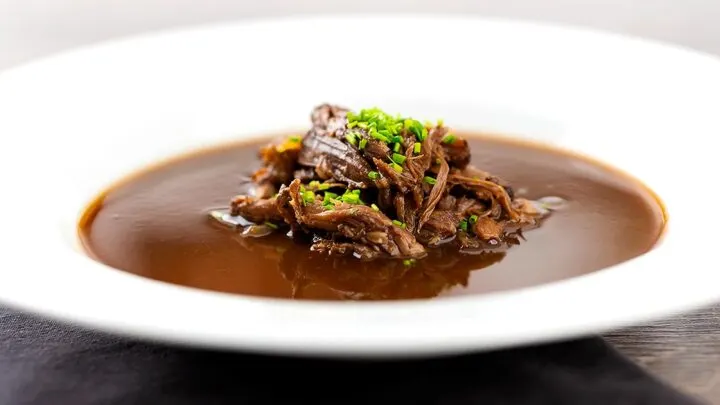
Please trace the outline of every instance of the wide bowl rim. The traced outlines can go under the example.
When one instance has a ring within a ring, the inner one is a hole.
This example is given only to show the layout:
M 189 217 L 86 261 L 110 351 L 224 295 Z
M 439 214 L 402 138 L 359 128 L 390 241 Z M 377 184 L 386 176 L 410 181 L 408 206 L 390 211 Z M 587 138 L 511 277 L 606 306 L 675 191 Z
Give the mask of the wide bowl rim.
M 65 266 L 77 266 L 86 270 L 104 268 L 103 284 L 136 291 L 147 303 L 155 293 L 173 303 L 192 301 L 195 308 L 183 307 L 185 318 L 163 307 L 143 311 L 141 307 L 119 310 L 100 293 L 74 290 L 85 299 L 95 299 L 93 305 L 79 300 L 63 300 L 59 293 L 47 287 L 32 292 L 31 278 L 6 269 L 0 273 L 0 299 L 9 305 L 87 326 L 127 334 L 188 344 L 239 349 L 322 355 L 376 356 L 426 355 L 493 348 L 595 332 L 689 309 L 715 301 L 720 297 L 720 288 L 712 285 L 719 278 L 706 271 L 700 271 L 704 252 L 696 258 L 688 279 L 665 273 L 655 273 L 657 284 L 643 293 L 647 303 L 621 308 L 637 300 L 637 290 L 619 287 L 615 290 L 608 287 L 633 275 L 632 287 L 638 288 L 638 279 L 652 275 L 647 269 L 679 263 L 674 253 L 689 246 L 680 235 L 697 229 L 683 209 L 688 206 L 676 196 L 658 192 L 669 213 L 663 240 L 656 248 L 639 257 L 595 273 L 526 289 L 498 292 L 477 297 L 465 296 L 429 301 L 354 303 L 299 302 L 257 297 L 241 297 L 162 283 L 115 270 L 69 251 L 56 254 L 55 260 Z M 92 59 L 96 53 L 107 53 L 119 48 L 131 53 L 128 49 L 150 42 L 174 41 L 199 35 L 219 35 L 236 30 L 267 30 L 304 27 L 373 20 L 398 24 L 443 24 L 467 29 L 512 30 L 528 35 L 536 34 L 562 42 L 566 36 L 608 46 L 598 51 L 612 53 L 612 47 L 622 48 L 624 52 L 647 50 L 647 54 L 662 59 L 678 58 L 689 66 L 698 66 L 693 72 L 708 85 L 706 93 L 720 83 L 720 75 L 705 73 L 720 66 L 716 58 L 701 53 L 651 41 L 580 28 L 494 18 L 399 15 L 362 16 L 326 16 L 288 17 L 208 25 L 140 35 L 88 46 L 28 63 L 0 73 L 0 89 L 21 90 L 36 74 L 54 66 L 71 67 L 74 63 Z M 206 310 L 223 307 L 222 315 L 254 311 L 246 317 L 258 329 L 250 331 L 236 326 L 225 328 L 216 325 L 220 315 L 212 316 Z M 674 108 L 708 128 L 715 129 L 720 125 L 702 110 L 676 104 Z M 12 264 L 59 282 L 63 279 L 42 270 L 28 270 L 28 264 L 42 262 L 43 258 L 28 258 L 23 266 L 19 261 Z M 462 323 L 484 318 L 489 325 L 504 326 L 502 330 L 489 331 L 474 327 L 458 327 Z M 517 302 L 534 303 L 534 315 L 544 311 L 554 315 L 532 323 L 526 308 L 517 307 Z M 613 154 L 597 140 L 580 148 L 574 142 L 560 145 L 581 154 L 591 146 Z M 606 293 L 612 291 L 612 303 L 598 309 L 598 287 Z M 509 319 L 526 320 L 527 324 L 510 323 L 497 317 L 502 313 Z M 0 112 L 10 107 L 9 99 L 0 96 Z M 5 242 L 11 243 L 13 235 L 4 230 L 0 234 Z M 705 101 L 714 99 L 692 87 Z M 580 312 L 592 319 L 585 322 L 578 321 Z M 671 286 L 680 289 L 677 295 L 668 295 Z M 670 124 L 676 124 L 673 117 L 661 117 Z M 87 271 L 78 271 L 74 277 L 87 276 Z M 280 330 L 291 330 L 286 336 L 277 335 Z M 707 167 L 717 166 L 716 162 L 706 162 Z M 634 120 L 630 114 L 623 119 Z M 63 238 L 59 233 L 52 238 Z M 18 108 L 12 112 L 25 112 Z

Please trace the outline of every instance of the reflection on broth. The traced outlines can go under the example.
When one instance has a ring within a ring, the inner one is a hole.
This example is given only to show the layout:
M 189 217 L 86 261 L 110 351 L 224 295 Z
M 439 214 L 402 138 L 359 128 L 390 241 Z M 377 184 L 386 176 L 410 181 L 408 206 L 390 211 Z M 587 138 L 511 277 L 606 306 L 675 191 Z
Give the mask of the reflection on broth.
M 321 255 L 303 254 L 300 246 L 280 240 L 250 238 L 235 236 L 234 239 L 245 249 L 276 263 L 277 269 L 291 286 L 291 298 L 299 299 L 306 298 L 304 291 L 316 285 L 332 290 L 340 298 L 356 300 L 379 300 L 425 298 L 432 298 L 453 287 L 466 287 L 471 271 L 480 270 L 500 261 L 505 256 L 505 252 L 489 252 L 473 255 L 460 255 L 447 249 L 435 249 L 430 251 L 428 257 L 413 266 L 405 266 L 402 262 L 389 260 L 378 262 L 359 261 L 352 257 L 332 257 Z

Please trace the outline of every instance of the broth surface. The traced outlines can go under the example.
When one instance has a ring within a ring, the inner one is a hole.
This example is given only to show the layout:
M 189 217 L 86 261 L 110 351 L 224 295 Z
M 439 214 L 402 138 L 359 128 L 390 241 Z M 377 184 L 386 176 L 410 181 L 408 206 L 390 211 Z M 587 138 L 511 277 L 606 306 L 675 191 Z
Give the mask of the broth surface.
M 231 197 L 241 192 L 241 179 L 259 166 L 257 151 L 264 141 L 228 146 L 183 157 L 141 173 L 103 194 L 87 212 L 78 229 L 84 246 L 96 259 L 113 267 L 157 280 L 204 289 L 251 295 L 303 299 L 404 299 L 484 293 L 526 287 L 586 274 L 635 257 L 651 249 L 661 234 L 664 223 L 662 208 L 652 194 L 634 180 L 582 158 L 545 148 L 500 139 L 463 135 L 469 141 L 473 155 L 472 164 L 507 180 L 524 197 L 534 199 L 546 196 L 559 196 L 569 201 L 565 207 L 554 213 L 538 228 L 525 233 L 527 240 L 505 252 L 479 255 L 463 255 L 452 249 L 429 249 L 429 256 L 408 269 L 398 260 L 363 262 L 354 259 L 319 257 L 309 251 L 309 246 L 296 244 L 282 234 L 261 238 L 246 238 L 208 219 L 209 210 L 226 208 Z

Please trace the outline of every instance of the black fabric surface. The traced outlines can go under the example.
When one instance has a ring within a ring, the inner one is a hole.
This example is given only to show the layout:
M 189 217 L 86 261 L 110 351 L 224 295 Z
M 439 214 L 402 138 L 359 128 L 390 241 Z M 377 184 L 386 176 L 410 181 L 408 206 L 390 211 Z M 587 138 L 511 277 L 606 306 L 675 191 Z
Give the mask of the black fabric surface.
M 688 405 L 697 403 L 655 379 L 630 362 L 599 338 L 584 339 L 562 343 L 439 359 L 386 362 L 358 362 L 289 358 L 188 349 L 135 341 L 58 324 L 0 307 L 0 405 L 169 404 L 175 405 L 196 404 L 375 404 L 592 405 Z

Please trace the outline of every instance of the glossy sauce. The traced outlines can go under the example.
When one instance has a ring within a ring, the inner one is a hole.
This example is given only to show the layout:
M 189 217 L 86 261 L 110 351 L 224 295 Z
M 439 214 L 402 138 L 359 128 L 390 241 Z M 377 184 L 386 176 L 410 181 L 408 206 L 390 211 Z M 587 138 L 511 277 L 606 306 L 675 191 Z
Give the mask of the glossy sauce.
M 546 196 L 559 196 L 568 201 L 565 207 L 551 215 L 542 226 L 525 234 L 527 240 L 505 252 L 479 255 L 462 255 L 451 249 L 430 249 L 430 256 L 409 269 L 396 259 L 366 263 L 350 258 L 327 258 L 311 253 L 307 245 L 298 245 L 281 234 L 262 238 L 244 238 L 207 218 L 209 210 L 226 208 L 231 197 L 241 191 L 241 179 L 259 165 L 256 156 L 261 143 L 232 145 L 179 158 L 139 174 L 103 194 L 88 210 L 79 227 L 81 239 L 91 256 L 113 267 L 153 279 L 204 289 L 251 295 L 303 299 L 404 299 L 484 293 L 532 286 L 590 273 L 635 257 L 651 249 L 660 236 L 664 223 L 663 209 L 651 193 L 635 181 L 617 172 L 579 157 L 531 145 L 497 139 L 463 135 L 470 140 L 474 165 L 508 180 L 521 196 L 533 199 Z

